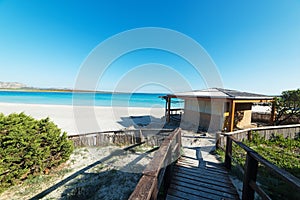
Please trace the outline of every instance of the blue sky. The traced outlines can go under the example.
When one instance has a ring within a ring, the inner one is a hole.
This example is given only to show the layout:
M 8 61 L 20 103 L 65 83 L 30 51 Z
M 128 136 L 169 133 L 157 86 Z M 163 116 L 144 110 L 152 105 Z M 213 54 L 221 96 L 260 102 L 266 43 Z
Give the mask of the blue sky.
M 171 29 L 182 33 L 197 41 L 208 53 L 216 65 L 225 88 L 268 94 L 279 94 L 284 90 L 300 88 L 300 1 L 296 0 L 281 1 L 277 0 L 231 1 L 201 1 L 197 0 L 181 1 L 164 1 L 160 0 L 144 1 L 133 0 L 121 1 L 64 1 L 46 0 L 42 1 L 34 0 L 28 1 L 0 0 L 0 81 L 15 81 L 24 83 L 29 86 L 44 87 L 73 88 L 83 62 L 94 48 L 105 40 L 121 32 L 135 28 L 148 27 L 159 27 Z M 99 80 L 98 89 L 110 91 L 114 91 L 121 79 L 138 66 L 150 63 L 157 63 L 168 66 L 182 76 L 188 83 L 192 89 L 202 89 L 206 87 L 205 81 L 197 74 L 191 65 L 178 56 L 158 50 L 144 49 L 124 55 L 114 62 Z M 140 91 L 160 92 L 167 88 L 155 83 L 139 87 Z M 146 70 L 146 75 L 139 72 L 131 75 L 133 79 L 142 79 L 146 77 L 157 76 L 157 71 Z M 159 75 L 174 85 L 174 78 L 166 71 Z M 117 89 L 126 91 L 126 87 L 130 82 Z M 179 83 L 177 90 L 184 90 Z M 177 89 L 172 86 L 172 91 Z

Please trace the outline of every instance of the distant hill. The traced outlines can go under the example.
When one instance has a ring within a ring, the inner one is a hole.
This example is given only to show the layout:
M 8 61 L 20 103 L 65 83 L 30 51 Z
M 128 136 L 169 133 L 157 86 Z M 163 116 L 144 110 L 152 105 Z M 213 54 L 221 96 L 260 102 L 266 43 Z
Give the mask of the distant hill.
M 28 87 L 24 84 L 16 82 L 1 82 L 0 80 L 0 88 L 9 89 L 14 89 L 25 88 Z

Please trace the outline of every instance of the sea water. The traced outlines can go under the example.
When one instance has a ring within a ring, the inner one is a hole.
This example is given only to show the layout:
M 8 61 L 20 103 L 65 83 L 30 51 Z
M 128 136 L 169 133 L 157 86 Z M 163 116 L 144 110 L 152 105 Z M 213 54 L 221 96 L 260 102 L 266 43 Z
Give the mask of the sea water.
M 11 103 L 39 104 L 64 105 L 100 106 L 110 106 L 133 107 L 165 107 L 166 101 L 159 96 L 163 96 L 166 94 L 154 93 L 104 93 L 96 92 L 98 93 L 88 92 L 46 92 L 12 91 L 0 91 L 0 102 Z M 184 105 L 180 100 L 172 103 L 172 107 L 180 107 Z

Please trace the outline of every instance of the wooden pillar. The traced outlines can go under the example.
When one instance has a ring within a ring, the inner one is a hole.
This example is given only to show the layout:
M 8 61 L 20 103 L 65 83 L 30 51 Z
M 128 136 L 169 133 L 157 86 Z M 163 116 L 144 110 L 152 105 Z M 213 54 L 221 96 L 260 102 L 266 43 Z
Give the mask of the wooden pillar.
M 235 102 L 233 99 L 231 102 L 230 117 L 230 119 L 229 130 L 227 131 L 232 132 L 234 128 L 234 124 L 235 110 Z
M 167 112 L 167 123 L 171 122 L 170 121 L 171 107 L 171 97 L 167 97 L 167 102 L 168 106 L 166 107 L 168 107 Z
M 165 105 L 165 116 L 167 116 L 167 112 L 168 108 L 167 109 L 168 103 L 168 97 L 167 96 L 164 98 L 166 102 Z
M 270 121 L 272 125 L 274 125 L 276 117 L 276 110 L 275 103 L 276 103 L 274 99 L 272 102 L 272 105 L 271 116 Z
M 226 143 L 225 158 L 225 167 L 229 170 L 231 170 L 232 154 L 232 140 L 229 135 L 228 137 L 227 135 L 226 139 Z

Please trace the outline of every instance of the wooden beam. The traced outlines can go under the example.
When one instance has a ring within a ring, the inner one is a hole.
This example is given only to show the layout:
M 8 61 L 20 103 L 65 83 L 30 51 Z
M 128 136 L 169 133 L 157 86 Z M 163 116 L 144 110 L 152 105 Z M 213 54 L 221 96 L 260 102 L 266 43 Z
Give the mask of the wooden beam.
M 231 132 L 233 131 L 234 127 L 234 123 L 235 109 L 235 102 L 233 99 L 231 102 L 230 118 L 230 126 L 228 131 Z
M 236 104 L 237 103 L 266 103 L 274 101 L 272 100 L 263 99 L 249 100 L 245 99 L 243 100 L 234 100 Z

